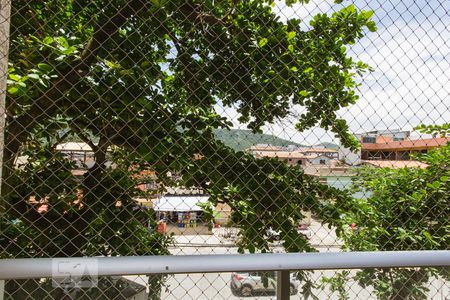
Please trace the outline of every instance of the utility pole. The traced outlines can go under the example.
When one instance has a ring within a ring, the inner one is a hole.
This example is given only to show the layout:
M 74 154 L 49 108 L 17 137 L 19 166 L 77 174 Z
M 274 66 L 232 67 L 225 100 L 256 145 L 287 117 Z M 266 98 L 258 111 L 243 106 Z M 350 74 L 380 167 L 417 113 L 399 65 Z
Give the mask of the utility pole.
M 11 0 L 0 0 L 0 181 L 2 178 L 3 160 L 3 156 L 5 140 L 4 141 L 5 133 L 5 127 L 6 107 L 5 103 L 6 93 L 6 85 L 8 73 L 8 61 L 9 41 L 10 19 Z M 4 204 L 0 203 L 0 212 L 4 209 L 3 205 Z M 1 184 L 0 186 L 0 196 L 1 194 Z
M 8 73 L 8 62 L 9 42 L 10 20 L 11 0 L 0 0 L 0 196 L 1 194 L 2 173 L 3 167 L 3 156 L 5 140 L 4 141 L 5 133 L 6 106 L 5 102 L 6 92 L 6 84 Z M 5 280 L 0 280 L 0 300 L 4 299 Z M 0 219 L 5 208 L 4 206 L 3 199 L 0 199 Z

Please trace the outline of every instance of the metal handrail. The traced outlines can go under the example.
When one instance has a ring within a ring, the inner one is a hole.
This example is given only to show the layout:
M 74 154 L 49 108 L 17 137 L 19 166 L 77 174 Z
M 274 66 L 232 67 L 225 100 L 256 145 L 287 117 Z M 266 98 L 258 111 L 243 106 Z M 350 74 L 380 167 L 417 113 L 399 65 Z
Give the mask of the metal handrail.
M 197 255 L 151 256 L 105 257 L 53 258 L 4 259 L 0 260 L 0 279 L 23 279 L 53 277 L 61 277 L 70 275 L 72 270 L 83 268 L 97 276 L 162 274 L 191 273 L 214 273 L 240 271 L 270 271 L 297 270 L 355 269 L 378 268 L 419 267 L 443 267 L 450 266 L 450 251 L 445 250 L 437 251 L 407 251 L 363 252 L 313 253 L 279 253 L 228 255 Z

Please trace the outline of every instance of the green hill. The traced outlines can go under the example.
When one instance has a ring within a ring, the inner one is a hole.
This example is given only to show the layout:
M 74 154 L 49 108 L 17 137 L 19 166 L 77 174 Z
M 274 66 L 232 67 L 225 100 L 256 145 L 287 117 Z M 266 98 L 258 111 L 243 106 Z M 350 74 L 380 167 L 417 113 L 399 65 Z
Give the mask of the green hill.
M 323 147 L 327 149 L 339 150 L 337 149 L 339 149 L 339 145 L 329 142 L 323 142 L 313 146 L 314 147 Z
M 229 130 L 225 129 L 216 129 L 215 131 L 216 137 L 220 140 L 226 145 L 238 151 L 244 150 L 254 145 L 259 144 L 268 144 L 276 146 L 283 146 L 294 145 L 300 147 L 308 147 L 288 140 L 282 139 L 272 135 L 264 134 L 254 134 L 249 130 L 233 129 Z
M 223 142 L 226 145 L 232 148 L 237 151 L 242 151 L 254 145 L 259 144 L 268 144 L 276 146 L 284 146 L 294 145 L 298 147 L 310 147 L 288 140 L 279 138 L 273 135 L 265 134 L 253 134 L 250 130 L 236 129 L 226 130 L 228 129 L 215 129 L 214 132 L 217 138 Z M 75 135 L 69 137 L 65 139 L 65 142 L 83 142 L 80 138 Z M 97 143 L 99 141 L 94 139 L 94 143 Z

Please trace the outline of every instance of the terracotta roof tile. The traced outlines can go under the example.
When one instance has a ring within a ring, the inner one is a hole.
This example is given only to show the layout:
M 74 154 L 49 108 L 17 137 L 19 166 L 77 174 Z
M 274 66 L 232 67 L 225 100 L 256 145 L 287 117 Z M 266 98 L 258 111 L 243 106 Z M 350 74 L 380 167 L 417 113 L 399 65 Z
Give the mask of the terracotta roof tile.
M 404 161 L 384 160 L 363 160 L 362 159 L 361 164 L 375 166 L 375 167 L 384 168 L 413 168 L 411 167 L 420 168 L 426 168 L 428 165 L 424 163 L 417 161 Z
M 443 146 L 450 142 L 450 137 L 445 137 L 443 138 L 434 138 L 413 140 L 395 141 L 383 143 L 362 143 L 362 150 L 405 150 L 424 149 L 428 149 Z

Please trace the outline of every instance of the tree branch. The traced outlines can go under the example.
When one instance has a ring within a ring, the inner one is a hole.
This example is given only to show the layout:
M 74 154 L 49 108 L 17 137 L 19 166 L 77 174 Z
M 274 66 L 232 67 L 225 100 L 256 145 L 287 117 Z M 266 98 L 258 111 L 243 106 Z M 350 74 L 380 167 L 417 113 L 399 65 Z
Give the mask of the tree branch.
M 69 130 L 63 134 L 63 135 L 58 138 L 57 139 L 55 143 L 50 147 L 52 151 L 54 151 L 59 143 L 61 143 L 66 137 L 70 135 L 72 131 L 70 130 Z
M 49 116 L 49 112 L 56 113 L 67 106 L 74 105 L 65 97 L 68 90 L 81 80 L 88 72 L 92 64 L 96 62 L 98 52 L 108 39 L 116 33 L 118 29 L 124 25 L 128 19 L 139 12 L 144 10 L 148 5 L 149 1 L 139 0 L 130 0 L 127 4 L 117 11 L 115 15 L 109 19 L 107 15 L 105 15 L 99 19 L 108 19 L 107 23 L 99 24 L 95 29 L 92 37 L 86 46 L 81 55 L 79 60 L 75 61 L 67 68 L 67 72 L 60 75 L 58 80 L 54 82 L 48 90 L 38 98 L 32 108 L 26 113 L 16 118 L 12 115 L 9 119 L 7 131 L 5 150 L 7 156 L 14 157 L 18 153 L 20 146 L 28 137 L 32 128 L 43 119 Z M 108 11 L 105 7 L 104 11 Z
M 236 7 L 238 2 L 240 1 L 238 0 L 234 0 L 231 2 L 233 2 L 231 7 L 229 11 L 222 17 L 222 21 L 224 21 L 225 22 L 228 17 L 232 14 L 233 14 L 234 11 Z
M 71 129 L 75 132 L 82 141 L 89 145 L 94 152 L 98 151 L 98 147 L 85 135 L 84 134 L 79 126 L 73 121 L 71 121 L 69 125 Z
M 210 25 L 215 25 L 220 24 L 225 25 L 226 23 L 224 20 L 212 15 L 201 11 L 200 8 L 201 5 L 197 4 L 193 4 L 185 3 L 178 8 L 178 11 L 188 20 L 195 23 L 206 23 Z
M 175 48 L 176 48 L 178 53 L 182 53 L 181 43 L 180 42 L 176 36 L 163 24 L 161 24 L 162 27 L 166 33 L 171 39 L 174 44 Z

